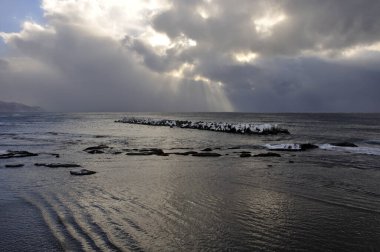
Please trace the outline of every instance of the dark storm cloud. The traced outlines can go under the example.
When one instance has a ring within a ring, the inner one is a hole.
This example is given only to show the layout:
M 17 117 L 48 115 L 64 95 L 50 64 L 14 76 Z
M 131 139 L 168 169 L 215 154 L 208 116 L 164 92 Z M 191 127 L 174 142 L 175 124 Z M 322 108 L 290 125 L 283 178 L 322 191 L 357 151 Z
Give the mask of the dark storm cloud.
M 219 0 L 198 0 L 186 1 L 174 0 L 168 9 L 149 16 L 142 27 L 121 35 L 119 40 L 109 36 L 103 31 L 96 33 L 98 27 L 88 21 L 87 13 L 78 11 L 75 5 L 57 11 L 51 8 L 46 16 L 49 26 L 41 28 L 30 26 L 8 39 L 8 44 L 13 48 L 12 57 L 0 62 L 1 99 L 11 98 L 59 110 L 168 110 L 196 111 L 225 110 L 279 112 L 293 111 L 311 112 L 350 111 L 379 111 L 380 103 L 378 98 L 380 73 L 380 46 L 372 48 L 367 47 L 380 43 L 380 1 L 296 0 L 239 0 L 235 1 Z M 150 24 L 155 31 L 165 34 L 171 39 L 171 43 L 160 48 L 152 46 L 147 38 L 148 31 L 137 37 L 135 30 L 144 29 Z M 249 62 L 237 61 L 235 57 L 239 54 L 255 53 L 257 58 Z M 357 51 L 347 57 L 346 51 Z M 78 0 L 91 4 L 95 3 L 85 0 Z
M 256 70 L 255 76 L 251 78 L 253 90 L 245 86 L 238 92 L 232 88 L 227 92 L 231 100 L 239 101 L 235 103 L 237 110 L 248 111 L 258 111 L 275 112 L 279 110 L 289 112 L 361 112 L 365 111 L 370 112 L 377 112 L 380 105 L 380 101 L 378 97 L 380 90 L 379 80 L 380 74 L 378 70 L 380 66 L 380 60 L 371 64 L 365 62 L 364 65 L 353 62 L 336 62 L 318 60 L 311 58 L 305 58 L 295 59 L 289 58 L 284 60 L 275 60 L 272 62 L 263 62 L 260 70 Z

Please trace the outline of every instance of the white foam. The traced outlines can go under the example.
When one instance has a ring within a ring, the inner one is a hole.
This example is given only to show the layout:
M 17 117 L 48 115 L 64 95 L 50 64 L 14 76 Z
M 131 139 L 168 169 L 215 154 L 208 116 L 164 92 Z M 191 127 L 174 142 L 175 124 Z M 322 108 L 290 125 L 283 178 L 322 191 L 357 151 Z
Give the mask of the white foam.
M 302 150 L 301 145 L 299 144 L 266 144 L 265 147 L 270 150 Z
M 346 147 L 334 146 L 330 144 L 322 144 L 318 146 L 318 147 L 323 150 L 337 151 L 346 152 L 357 154 L 363 154 L 372 155 L 376 155 L 376 156 L 380 155 L 380 148 L 368 147 L 361 146 L 357 147 Z

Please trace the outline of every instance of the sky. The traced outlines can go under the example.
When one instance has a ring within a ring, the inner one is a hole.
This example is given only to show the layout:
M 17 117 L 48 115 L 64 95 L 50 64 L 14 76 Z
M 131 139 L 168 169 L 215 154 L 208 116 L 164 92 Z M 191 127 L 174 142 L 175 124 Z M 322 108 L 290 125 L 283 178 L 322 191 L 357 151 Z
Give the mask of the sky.
M 380 1 L 366 0 L 186 0 L 0 0 L 0 100 L 21 102 L 27 104 L 40 106 L 49 111 L 161 111 L 270 112 L 380 112 L 380 17 Z

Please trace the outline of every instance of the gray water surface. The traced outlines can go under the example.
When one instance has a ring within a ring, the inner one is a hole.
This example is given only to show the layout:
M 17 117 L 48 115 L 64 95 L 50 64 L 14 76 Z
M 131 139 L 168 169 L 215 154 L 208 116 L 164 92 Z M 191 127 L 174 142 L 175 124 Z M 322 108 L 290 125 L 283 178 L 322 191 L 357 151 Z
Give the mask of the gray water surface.
M 191 250 L 276 251 L 380 251 L 380 114 L 264 114 L 208 113 L 165 114 L 99 113 L 74 114 L 56 113 L 9 114 L 3 113 L 0 117 L 0 152 L 8 150 L 24 150 L 37 153 L 58 153 L 60 158 L 45 154 L 34 157 L 14 159 L 0 159 L 0 251 L 59 251 L 64 250 L 83 251 L 187 251 Z M 277 123 L 290 131 L 292 135 L 252 136 L 186 129 L 114 123 L 125 115 L 158 118 L 236 122 Z M 194 150 L 199 152 L 205 148 L 214 148 L 222 157 L 164 156 L 135 156 L 104 154 L 88 154 L 82 149 L 104 143 L 116 150 L 140 148 L 160 148 L 167 152 Z M 287 143 L 312 143 L 321 145 L 340 141 L 351 141 L 359 148 L 318 149 L 302 152 L 280 152 L 280 158 L 239 158 L 239 151 L 249 151 L 253 154 L 267 152 L 264 144 Z M 76 177 L 70 175 L 68 168 L 35 167 L 33 163 L 57 163 L 77 163 L 98 173 L 91 176 Z M 24 163 L 23 168 L 5 168 L 5 164 Z

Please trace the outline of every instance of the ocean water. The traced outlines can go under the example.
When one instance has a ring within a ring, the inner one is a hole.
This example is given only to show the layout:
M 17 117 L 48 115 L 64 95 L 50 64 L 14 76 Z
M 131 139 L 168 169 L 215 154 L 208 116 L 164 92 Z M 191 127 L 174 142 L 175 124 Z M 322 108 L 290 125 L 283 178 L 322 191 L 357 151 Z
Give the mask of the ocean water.
M 35 157 L 0 159 L 0 251 L 208 251 L 380 251 L 380 114 L 250 114 L 228 113 L 145 113 L 86 113 L 80 114 L 58 113 L 44 113 L 12 114 L 2 113 L 0 117 L 0 155 L 10 150 L 22 150 L 40 154 Z M 154 118 L 233 122 L 276 123 L 290 131 L 291 135 L 245 135 L 187 129 L 114 123 L 125 116 L 140 116 Z M 127 156 L 124 150 L 122 154 L 87 154 L 83 149 L 105 143 L 116 150 L 150 148 L 160 148 L 167 152 L 200 151 L 205 148 L 213 148 L 222 157 L 166 156 Z M 265 145 L 278 143 L 315 143 L 321 148 L 300 152 L 278 152 L 282 157 L 241 158 L 238 152 L 248 151 L 254 154 L 267 152 Z M 68 168 L 51 168 L 34 166 L 35 163 L 75 163 L 98 173 L 90 176 L 71 176 Z M 354 143 L 360 147 L 334 147 L 328 144 L 343 141 Z M 5 168 L 6 164 L 25 164 L 23 168 Z M 58 159 L 48 153 L 61 154 Z

